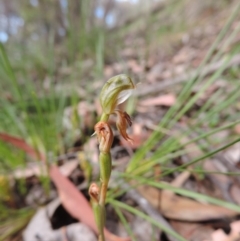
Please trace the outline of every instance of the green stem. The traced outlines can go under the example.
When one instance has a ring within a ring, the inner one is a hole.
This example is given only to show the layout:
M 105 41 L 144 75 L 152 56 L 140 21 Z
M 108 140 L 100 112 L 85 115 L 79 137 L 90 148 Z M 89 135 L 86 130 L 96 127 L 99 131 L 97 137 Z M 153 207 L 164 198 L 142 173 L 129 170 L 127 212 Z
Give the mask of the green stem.
M 102 233 L 103 234 L 99 234 L 99 236 L 98 241 L 105 241 L 104 234 Z
M 104 240 L 104 235 L 101 235 L 104 233 L 105 219 L 105 203 L 108 185 L 109 179 L 110 178 L 112 165 L 111 160 L 111 156 L 110 152 L 108 153 L 104 152 L 100 152 L 99 160 L 100 162 L 100 178 L 101 182 L 99 199 L 99 203 L 98 203 L 100 208 L 99 208 L 101 219 L 102 224 L 101 225 L 101 230 L 99 230 L 99 240 Z
M 107 190 L 108 186 L 108 183 L 102 183 L 100 190 L 100 192 L 99 205 L 104 207 L 105 203 Z
M 98 241 L 105 241 L 104 231 L 105 221 L 106 217 L 105 219 L 105 202 L 103 205 L 99 204 L 99 212 L 98 214 L 100 217 L 101 224 L 99 230 L 99 234 Z
M 105 209 L 103 205 L 103 207 L 98 203 L 92 202 L 92 205 L 93 209 L 96 222 L 99 234 L 98 239 L 98 241 L 105 241 L 104 234 L 105 215 Z
M 107 122 L 109 118 L 109 114 L 107 114 L 103 113 L 100 119 L 100 121 L 102 121 Z
M 105 137 L 101 137 L 103 141 L 107 143 L 100 143 L 99 149 L 100 149 L 99 161 L 100 165 L 100 181 L 101 183 L 99 192 L 99 196 L 96 205 L 97 207 L 94 211 L 96 219 L 98 226 L 99 238 L 98 236 L 99 241 L 103 241 L 105 240 L 104 236 L 105 216 L 105 203 L 108 185 L 111 173 L 112 165 L 111 157 L 110 148 L 112 144 L 112 132 L 110 128 L 110 133 L 107 134 L 111 136 Z M 109 116 L 110 115 L 103 114 L 101 118 L 101 121 L 105 120 L 106 122 Z M 109 124 L 104 123 L 107 125 Z

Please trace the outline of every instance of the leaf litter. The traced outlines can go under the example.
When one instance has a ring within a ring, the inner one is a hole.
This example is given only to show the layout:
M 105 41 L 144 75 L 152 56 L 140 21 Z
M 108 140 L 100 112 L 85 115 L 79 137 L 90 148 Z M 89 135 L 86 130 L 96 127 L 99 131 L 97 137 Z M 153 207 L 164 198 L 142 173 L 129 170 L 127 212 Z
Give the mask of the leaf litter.
M 179 90 L 179 83 L 187 80 L 185 72 L 199 65 L 205 55 L 207 47 L 214 38 L 221 27 L 219 23 L 215 25 L 206 27 L 205 32 L 198 29 L 194 31 L 193 36 L 183 36 L 181 42 L 172 56 L 156 57 L 152 52 L 146 64 L 140 60 L 131 47 L 126 46 L 123 51 L 129 73 L 141 81 L 141 76 L 145 74 L 147 82 L 142 84 L 139 96 L 147 96 L 137 101 L 137 112 L 134 117 L 133 132 L 129 135 L 133 140 L 132 151 L 121 149 L 117 150 L 115 162 L 130 159 L 130 155 L 148 140 L 149 134 L 157 124 L 169 108 L 177 103 L 176 94 Z M 161 190 L 147 186 L 141 186 L 136 188 L 140 195 L 144 198 L 165 217 L 176 231 L 188 240 L 199 241 L 232 241 L 239 239 L 239 221 L 235 221 L 238 213 L 229 209 L 178 195 L 168 190 Z M 223 170 L 218 159 L 208 158 L 200 167 L 196 165 L 179 174 L 178 172 L 174 175 L 159 181 L 169 181 L 173 187 L 181 187 L 235 203 L 239 203 L 239 181 L 233 176 L 220 176 L 219 172 L 228 172 L 230 165 L 235 171 L 239 171 L 237 164 L 239 160 L 239 145 L 230 148 L 224 153 L 220 153 L 229 161 L 228 165 L 223 162 L 224 171 Z M 75 187 L 81 182 L 73 183 L 72 174 L 76 168 L 83 172 L 78 178 L 90 178 L 86 172 L 87 168 L 84 163 L 79 163 L 79 159 L 68 159 L 64 164 L 58 162 L 58 166 L 50 165 L 50 176 L 57 190 L 61 202 L 68 213 L 80 222 L 84 223 L 96 233 L 96 228 L 90 205 L 84 190 L 80 191 Z M 94 121 L 92 113 L 95 111 L 99 112 L 99 105 L 96 100 L 94 108 L 86 102 L 81 102 L 75 107 L 70 107 L 65 110 L 63 122 L 67 130 L 73 129 L 75 124 L 74 120 L 75 110 L 82 120 L 83 128 L 91 129 Z M 0 133 L 1 140 L 11 144 L 27 153 L 33 159 L 45 160 L 44 155 L 35 150 L 23 140 L 5 133 Z M 228 88 L 219 80 L 207 90 L 190 111 L 181 121 L 185 124 L 191 126 L 191 121 L 189 117 L 197 111 L 196 109 L 202 107 L 219 88 Z M 15 171 L 11 175 L 18 179 L 46 176 L 47 174 L 45 163 L 36 163 L 31 167 Z M 92 138 L 82 147 L 88 159 L 92 160 L 93 165 L 97 163 L 97 144 Z M 187 145 L 185 150 L 189 151 L 185 158 L 180 156 L 180 162 L 193 159 L 204 154 L 198 145 Z M 124 71 L 124 67 L 119 63 L 113 63 L 105 66 L 104 73 L 107 78 Z M 228 235 L 223 229 L 219 229 L 213 224 L 213 220 L 227 220 L 231 225 Z M 120 238 L 106 231 L 106 236 L 111 240 L 129 240 L 126 238 Z M 156 87 L 161 85 L 166 78 L 169 82 L 163 92 Z M 207 172 L 203 177 L 197 172 L 198 168 Z M 179 160 L 174 159 L 171 167 L 176 167 Z M 157 170 L 160 177 L 164 166 L 160 166 Z M 235 134 L 239 134 L 239 124 L 234 129 Z M 192 91 L 192 95 L 197 94 L 199 86 Z M 173 131 L 164 130 L 169 137 Z M 173 82 L 180 74 L 179 82 Z M 131 204 L 138 208 L 131 200 L 126 200 Z M 121 145 L 125 147 L 124 141 L 120 140 Z M 141 221 L 137 226 L 141 231 Z M 207 70 L 205 75 L 209 75 L 211 71 Z M 122 161 L 123 165 L 127 165 L 127 161 Z M 143 120 L 139 125 L 137 119 Z M 115 142 L 120 141 L 116 135 Z M 210 68 L 218 69 L 218 65 Z M 157 90 L 159 96 L 154 96 Z M 97 83 L 95 89 L 100 87 Z M 118 169 L 118 164 L 113 168 Z M 126 219 L 130 220 L 126 213 Z M 140 45 L 142 46 L 142 41 L 139 41 Z M 68 227 L 74 224 L 66 225 Z

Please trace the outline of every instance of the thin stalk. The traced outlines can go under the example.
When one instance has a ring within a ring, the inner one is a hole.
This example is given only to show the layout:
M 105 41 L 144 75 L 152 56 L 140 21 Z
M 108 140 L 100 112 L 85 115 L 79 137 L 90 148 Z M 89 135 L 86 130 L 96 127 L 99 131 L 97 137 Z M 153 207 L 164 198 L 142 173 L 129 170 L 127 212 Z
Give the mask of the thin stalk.
M 131 228 L 126 219 L 119 208 L 115 206 L 114 207 L 114 208 L 120 220 L 124 226 L 126 230 L 131 237 L 131 239 L 132 241 L 136 241 L 136 239 L 131 229 Z
M 163 177 L 172 173 L 181 169 L 185 169 L 185 168 L 198 162 L 208 157 L 212 156 L 217 153 L 231 146 L 240 141 L 240 138 L 238 138 L 228 144 L 223 146 L 224 147 L 221 147 L 206 154 L 198 158 L 194 159 L 194 160 L 180 166 L 176 168 L 174 168 L 168 171 L 162 173 L 162 177 Z
M 98 139 L 99 143 L 99 149 L 100 153 L 99 157 L 100 167 L 100 181 L 101 183 L 100 188 L 94 183 L 92 183 L 89 189 L 89 193 L 91 200 L 93 206 L 95 219 L 97 224 L 99 234 L 98 241 L 105 241 L 104 235 L 105 215 L 105 202 L 107 193 L 108 183 L 110 178 L 112 167 L 112 163 L 110 150 L 112 145 L 114 136 L 112 130 L 110 126 L 107 122 L 109 118 L 110 114 L 116 113 L 116 106 L 121 103 L 129 97 L 129 94 L 119 96 L 122 91 L 134 89 L 134 85 L 130 77 L 123 75 L 119 75 L 112 78 L 106 82 L 102 89 L 100 96 L 100 101 L 103 111 L 99 122 L 95 125 L 94 129 Z M 131 140 L 126 132 L 127 124 L 131 124 L 131 120 L 129 115 L 125 112 L 118 110 L 117 113 L 117 118 L 116 125 L 121 135 L 127 140 Z
M 232 127 L 240 123 L 239 119 L 238 121 L 233 122 L 223 126 L 202 134 L 197 137 L 193 138 L 193 139 L 182 144 L 174 145 L 170 146 L 165 152 L 163 146 L 165 146 L 164 143 L 162 145 L 160 149 L 154 153 L 154 155 L 147 160 L 148 161 L 142 162 L 139 166 L 135 168 L 132 174 L 137 175 L 138 175 L 142 174 L 146 172 L 146 170 L 150 170 L 153 166 L 159 163 L 162 165 L 166 163 L 170 160 L 174 158 L 190 152 L 190 150 L 183 150 L 182 149 L 188 145 L 195 142 L 208 137 L 216 133 L 221 131 Z M 169 143 L 167 139 L 165 143 Z M 170 153 L 170 152 L 174 152 L 175 153 Z M 191 151 L 195 151 L 193 150 L 191 150 Z

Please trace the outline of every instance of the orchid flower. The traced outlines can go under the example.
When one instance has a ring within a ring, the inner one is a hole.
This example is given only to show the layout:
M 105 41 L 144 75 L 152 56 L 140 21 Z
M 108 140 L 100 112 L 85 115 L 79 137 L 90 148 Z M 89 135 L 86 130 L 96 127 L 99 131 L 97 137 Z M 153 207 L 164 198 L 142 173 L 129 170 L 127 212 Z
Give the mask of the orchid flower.
M 111 114 L 116 114 L 117 116 L 116 126 L 123 138 L 131 142 L 131 139 L 126 132 L 127 126 L 132 124 L 130 116 L 126 112 L 116 109 L 118 105 L 122 103 L 130 96 L 132 92 L 135 87 L 130 77 L 126 75 L 122 74 L 111 78 L 104 85 L 100 94 L 100 101 L 102 108 L 103 112 L 100 121 L 96 124 L 94 128 L 97 135 L 99 146 L 100 156 L 99 154 L 100 170 L 100 180 L 101 184 L 99 188 L 94 182 L 89 189 L 90 198 L 91 197 L 94 214 L 99 233 L 98 241 L 105 241 L 104 235 L 105 215 L 105 203 L 108 184 L 110 178 L 112 166 L 111 155 L 110 151 L 113 141 L 113 134 L 112 130 L 110 126 L 107 122 Z
M 122 110 L 116 110 L 116 107 L 120 104 L 127 100 L 132 93 L 135 86 L 132 80 L 129 76 L 122 74 L 113 77 L 107 81 L 103 87 L 101 92 L 100 95 L 100 101 L 102 108 L 103 112 L 101 120 L 105 121 L 108 120 L 110 114 L 116 114 L 117 116 L 117 120 L 116 124 L 119 131 L 123 138 L 127 140 L 127 141 L 131 141 L 131 138 L 126 134 L 127 125 L 128 123 L 131 127 L 131 121 L 130 116 L 125 112 L 120 111 Z

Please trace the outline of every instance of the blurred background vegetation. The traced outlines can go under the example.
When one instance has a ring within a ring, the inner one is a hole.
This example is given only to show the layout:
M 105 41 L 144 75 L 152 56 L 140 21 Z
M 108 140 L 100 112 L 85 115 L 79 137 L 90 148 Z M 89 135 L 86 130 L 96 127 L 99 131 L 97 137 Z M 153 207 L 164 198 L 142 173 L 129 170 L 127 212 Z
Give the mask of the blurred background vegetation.
M 130 75 L 136 83 L 141 82 L 139 91 L 131 100 L 127 108 L 136 117 L 136 108 L 137 99 L 148 94 L 141 94 L 141 90 L 165 80 L 169 80 L 194 70 L 195 75 L 189 75 L 186 82 L 174 84 L 166 90 L 175 93 L 178 97 L 176 105 L 164 110 L 165 118 L 162 114 L 155 119 L 155 123 L 165 134 L 159 134 L 159 129 L 153 128 L 153 133 L 146 143 L 138 147 L 127 167 L 128 173 L 136 169 L 135 175 L 149 175 L 149 170 L 164 158 L 164 164 L 182 155 L 182 146 L 174 135 L 168 135 L 168 131 L 177 123 L 187 119 L 188 127 L 178 130 L 190 136 L 190 141 L 196 142 L 203 154 L 200 159 L 196 157 L 194 163 L 214 154 L 213 150 L 236 142 L 237 134 L 231 130 L 227 138 L 210 138 L 217 130 L 233 128 L 239 120 L 239 50 L 239 8 L 238 1 L 224 0 L 103 0 L 0 0 L 0 135 L 0 231 L 2 240 L 25 226 L 33 212 L 27 207 L 23 197 L 27 194 L 29 186 L 25 177 L 20 178 L 13 184 L 7 179 L 19 167 L 24 168 L 31 160 L 24 150 L 22 139 L 37 151 L 47 156 L 49 166 L 60 156 L 72 150 L 81 144 L 85 143 L 93 132 L 93 128 L 98 112 L 96 103 L 96 97 L 101 87 L 106 80 L 114 75 L 122 73 Z M 182 55 L 197 57 L 193 61 L 187 57 L 187 66 L 178 65 L 179 59 L 173 58 L 183 46 L 192 46 Z M 215 80 L 222 82 L 210 97 L 199 98 Z M 157 64 L 167 62 L 168 72 L 164 72 L 166 76 L 156 77 L 155 67 L 160 72 L 165 68 Z M 204 68 L 221 60 L 221 65 L 206 74 Z M 141 168 L 135 169 L 149 152 L 151 157 Z M 80 113 L 85 107 L 91 118 L 85 120 Z M 49 180 L 41 176 L 41 183 L 49 190 Z M 91 107 L 79 106 L 80 101 L 84 101 Z M 205 140 L 205 144 L 197 142 L 196 136 Z M 167 166 L 165 176 L 172 173 Z M 9 226 L 12 222 L 16 224 L 13 229 Z M 198 171 L 203 172 L 202 166 L 198 166 Z M 230 64 L 234 56 L 236 64 Z M 152 97 L 157 93 L 147 92 Z M 179 166 L 177 170 L 181 172 L 183 167 Z M 10 135 L 20 139 L 13 140 Z M 165 149 L 160 148 L 159 142 Z M 195 134 L 191 135 L 193 129 Z

